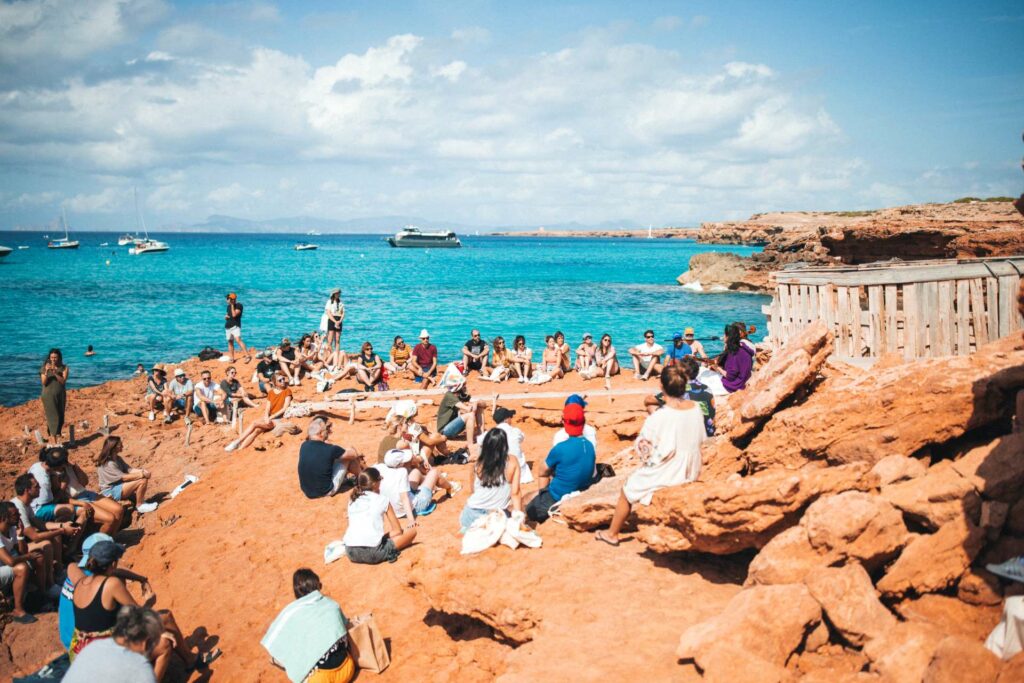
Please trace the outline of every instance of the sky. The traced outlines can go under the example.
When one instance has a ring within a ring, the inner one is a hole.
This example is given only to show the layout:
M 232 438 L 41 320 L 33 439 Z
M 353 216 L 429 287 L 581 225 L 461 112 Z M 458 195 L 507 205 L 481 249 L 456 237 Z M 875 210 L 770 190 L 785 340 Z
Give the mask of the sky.
M 300 215 L 345 220 L 367 216 L 402 215 L 483 227 L 626 221 L 642 225 L 691 225 L 776 210 L 852 210 L 972 196 L 1015 195 L 1024 188 L 1019 158 L 1024 154 L 1024 7 L 1019 2 L 487 2 L 320 2 L 121 0 L 23 0 L 0 2 L 0 229 L 50 225 L 63 208 L 73 226 L 90 229 L 135 227 L 134 187 L 150 227 L 196 224 L 218 214 L 258 220 Z

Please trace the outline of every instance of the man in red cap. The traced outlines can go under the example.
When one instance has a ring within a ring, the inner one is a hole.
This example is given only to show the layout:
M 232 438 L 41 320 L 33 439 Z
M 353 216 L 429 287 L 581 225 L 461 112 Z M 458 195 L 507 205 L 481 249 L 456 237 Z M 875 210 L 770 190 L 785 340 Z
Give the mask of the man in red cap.
M 563 410 L 563 425 L 568 438 L 553 447 L 545 460 L 543 469 L 538 475 L 539 490 L 526 507 L 526 514 L 530 519 L 539 523 L 548 519 L 550 508 L 568 493 L 586 490 L 593 483 L 596 458 L 595 446 L 583 436 L 584 427 L 586 423 L 583 406 L 576 403 L 568 403 Z

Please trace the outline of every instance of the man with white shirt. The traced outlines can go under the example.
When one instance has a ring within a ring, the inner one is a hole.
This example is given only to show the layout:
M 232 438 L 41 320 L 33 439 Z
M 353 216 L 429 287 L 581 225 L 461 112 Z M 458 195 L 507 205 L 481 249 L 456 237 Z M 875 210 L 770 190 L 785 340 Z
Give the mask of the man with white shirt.
M 533 476 L 527 464 L 522 448 L 522 444 L 525 438 L 524 432 L 511 423 L 517 411 L 503 407 L 496 407 L 493 412 L 492 417 L 495 423 L 495 428 L 505 432 L 509 454 L 516 457 L 520 465 L 520 485 L 533 482 Z M 472 451 L 472 460 L 478 459 L 486 432 L 482 430 Z
M 583 427 L 582 436 L 593 445 L 596 453 L 597 447 L 597 439 L 596 428 L 587 422 Z M 555 434 L 552 441 L 552 448 L 562 442 L 567 440 L 569 437 L 563 425 Z M 564 405 L 576 404 L 585 409 L 587 404 L 584 398 L 577 394 L 572 394 L 566 400 Z
M 629 349 L 632 360 L 636 378 L 646 381 L 653 375 L 662 372 L 662 356 L 665 352 L 663 347 L 656 343 L 654 331 L 649 329 L 644 332 L 644 342 Z
M 223 404 L 226 399 L 226 395 L 219 385 L 212 381 L 211 371 L 203 370 L 201 374 L 201 381 L 195 385 L 194 394 L 194 412 L 202 417 L 207 426 L 217 419 L 217 406 Z

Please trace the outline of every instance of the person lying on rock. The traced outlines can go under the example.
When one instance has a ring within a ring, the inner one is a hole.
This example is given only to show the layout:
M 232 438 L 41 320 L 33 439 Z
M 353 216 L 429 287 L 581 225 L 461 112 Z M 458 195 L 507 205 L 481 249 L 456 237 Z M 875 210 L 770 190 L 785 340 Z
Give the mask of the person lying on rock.
M 322 417 L 315 417 L 310 423 L 307 429 L 308 439 L 300 446 L 298 462 L 298 475 L 300 487 L 307 498 L 313 499 L 328 496 L 333 496 L 339 493 L 348 476 L 355 477 L 366 467 L 363 457 L 354 447 L 345 448 L 329 443 L 332 430 L 332 423 Z
M 612 545 L 619 545 L 619 534 L 634 505 L 650 505 L 653 493 L 660 489 L 694 481 L 699 475 L 701 467 L 701 445 L 706 437 L 704 415 L 697 403 L 684 397 L 687 389 L 687 375 L 679 366 L 670 366 L 662 373 L 661 383 L 666 405 L 647 417 L 635 444 L 635 448 L 643 464 L 630 475 L 622 489 L 609 529 L 597 532 L 596 539 Z
M 569 493 L 586 490 L 595 480 L 596 450 L 593 444 L 583 435 L 586 422 L 583 406 L 576 402 L 565 404 L 563 411 L 563 426 L 568 438 L 554 446 L 541 466 L 537 476 L 539 490 L 532 497 L 525 500 L 527 518 L 541 524 L 548 519 L 551 507 Z
M 382 479 L 379 471 L 371 467 L 361 472 L 357 479 L 348 504 L 348 527 L 343 538 L 347 556 L 352 563 L 377 564 L 397 561 L 401 551 L 411 545 L 417 534 L 415 518 L 403 529 L 388 498 L 380 493 Z

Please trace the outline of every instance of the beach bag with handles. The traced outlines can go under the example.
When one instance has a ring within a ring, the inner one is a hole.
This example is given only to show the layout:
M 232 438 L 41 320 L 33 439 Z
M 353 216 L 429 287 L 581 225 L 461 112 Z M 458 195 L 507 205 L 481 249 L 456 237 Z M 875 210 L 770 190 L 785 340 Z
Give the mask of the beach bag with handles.
M 374 620 L 373 613 L 357 617 L 351 620 L 350 627 L 347 634 L 352 656 L 355 660 L 360 670 L 381 673 L 390 666 L 390 656 L 388 652 L 382 635 Z

